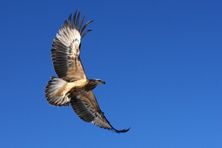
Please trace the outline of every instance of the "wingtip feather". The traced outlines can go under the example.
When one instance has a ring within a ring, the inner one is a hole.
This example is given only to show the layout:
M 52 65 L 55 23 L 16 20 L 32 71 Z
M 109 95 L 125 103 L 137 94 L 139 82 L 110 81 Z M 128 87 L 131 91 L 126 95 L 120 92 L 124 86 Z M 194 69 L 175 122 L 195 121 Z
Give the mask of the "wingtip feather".
M 130 128 L 118 130 L 114 128 L 112 128 L 113 131 L 117 133 L 125 133 L 129 131 L 130 129 Z
M 80 33 L 82 37 L 86 35 L 88 32 L 93 31 L 89 29 L 90 30 L 86 30 L 87 26 L 93 22 L 95 20 L 92 20 L 92 19 L 86 22 L 85 21 L 85 16 L 81 17 L 81 14 L 79 10 L 76 10 L 73 14 L 69 15 L 68 19 L 67 20 L 68 23 L 72 25 L 71 26 L 77 29 Z

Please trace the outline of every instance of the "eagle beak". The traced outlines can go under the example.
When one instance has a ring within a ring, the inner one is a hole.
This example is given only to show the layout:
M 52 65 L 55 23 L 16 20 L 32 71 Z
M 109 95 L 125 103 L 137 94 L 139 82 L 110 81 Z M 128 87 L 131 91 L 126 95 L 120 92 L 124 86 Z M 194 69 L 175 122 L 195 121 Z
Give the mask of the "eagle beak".
M 97 84 L 106 84 L 106 82 L 102 80 L 97 80 L 100 82 Z

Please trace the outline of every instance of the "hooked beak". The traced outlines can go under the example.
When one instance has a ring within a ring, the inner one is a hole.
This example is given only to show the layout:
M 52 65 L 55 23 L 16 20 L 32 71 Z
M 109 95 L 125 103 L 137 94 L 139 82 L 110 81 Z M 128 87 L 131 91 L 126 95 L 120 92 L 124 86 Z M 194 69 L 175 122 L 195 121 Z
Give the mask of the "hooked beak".
M 102 80 L 98 80 L 99 83 L 97 84 L 106 84 L 106 82 Z

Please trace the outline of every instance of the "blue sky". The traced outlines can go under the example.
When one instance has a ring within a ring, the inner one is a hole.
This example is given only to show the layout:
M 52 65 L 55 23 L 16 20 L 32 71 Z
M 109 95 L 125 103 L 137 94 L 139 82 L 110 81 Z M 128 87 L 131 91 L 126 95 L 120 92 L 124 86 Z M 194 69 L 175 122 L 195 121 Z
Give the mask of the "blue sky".
M 0 56 L 1 66 L 1 90 L 0 97 L 1 101 L 0 114 L 0 147 L 9 148 L 37 148 L 41 147 L 66 148 L 107 147 L 105 148 L 122 147 L 133 148 L 137 147 L 146 148 L 222 148 L 222 68 L 222 42 L 222 16 L 221 1 L 206 1 L 189 0 L 177 1 L 153 0 L 121 1 L 117 0 L 107 1 L 98 0 L 74 1 L 54 0 L 49 1 L 41 0 L 36 1 L 20 0 L 2 0 L 0 4 L 1 52 Z M 50 56 L 50 52 L 52 40 L 65 19 L 78 8 L 82 14 L 96 21 L 90 27 L 94 30 L 83 39 L 81 56 L 89 78 L 100 78 L 105 80 L 108 84 L 96 88 L 95 92 L 102 109 L 115 128 L 132 128 L 127 134 L 118 134 L 95 127 L 80 120 L 70 108 L 49 106 L 44 96 L 45 85 L 51 76 L 55 75 Z

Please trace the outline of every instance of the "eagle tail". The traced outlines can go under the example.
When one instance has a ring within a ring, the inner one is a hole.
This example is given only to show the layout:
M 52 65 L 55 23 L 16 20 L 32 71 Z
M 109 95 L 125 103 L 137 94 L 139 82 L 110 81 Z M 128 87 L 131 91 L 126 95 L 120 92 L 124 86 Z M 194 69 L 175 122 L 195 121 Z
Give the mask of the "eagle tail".
M 67 83 L 65 80 L 59 78 L 53 77 L 48 81 L 48 83 L 46 87 L 45 94 L 48 102 L 53 105 L 58 106 L 64 106 L 68 105 L 70 101 L 70 97 L 68 97 L 68 95 L 64 92 L 63 91 L 64 88 Z

